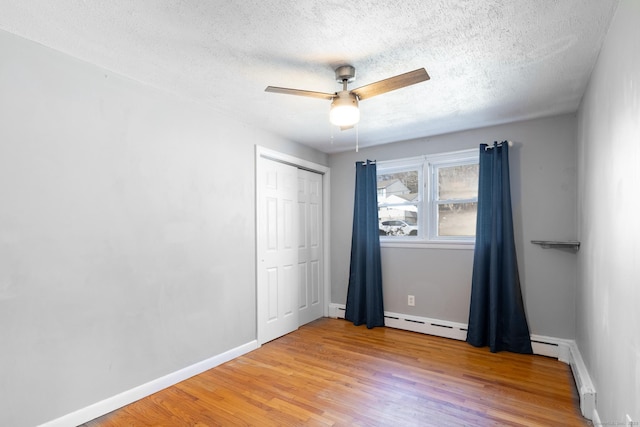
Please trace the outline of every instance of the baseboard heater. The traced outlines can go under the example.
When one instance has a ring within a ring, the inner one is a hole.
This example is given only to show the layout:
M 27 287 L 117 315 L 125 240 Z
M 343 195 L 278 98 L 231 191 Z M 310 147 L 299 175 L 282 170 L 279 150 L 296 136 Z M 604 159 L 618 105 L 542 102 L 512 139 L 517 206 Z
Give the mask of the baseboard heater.
M 453 322 L 445 321 L 389 312 L 385 312 L 385 325 L 389 327 L 437 336 L 465 341 L 467 332 L 466 325 Z M 331 317 L 341 318 L 345 318 L 345 308 L 341 305 L 333 305 L 330 311 Z
M 569 345 L 570 353 L 569 364 L 571 368 L 580 400 L 580 407 L 583 416 L 593 421 L 596 409 L 596 392 L 589 375 L 583 360 L 575 342 L 571 342 Z
M 534 354 L 555 358 L 570 365 L 575 381 L 580 400 L 581 412 L 586 418 L 592 420 L 594 416 L 596 392 L 591 382 L 590 377 L 576 345 L 575 341 L 537 335 L 531 335 L 531 343 Z M 465 341 L 467 333 L 467 325 L 459 323 L 389 312 L 385 312 L 385 325 L 388 327 Z M 345 319 L 345 305 L 331 304 L 329 312 L 331 317 Z
M 385 312 L 385 325 L 393 328 L 407 330 L 420 333 L 465 341 L 468 329 L 466 324 L 403 314 L 390 312 Z M 560 349 L 560 343 L 562 340 L 536 335 L 531 335 L 531 341 L 534 354 L 557 358 L 568 364 L 568 355 L 563 358 L 563 353 L 568 353 L 568 349 Z M 345 306 L 334 304 L 330 311 L 330 317 L 345 318 Z

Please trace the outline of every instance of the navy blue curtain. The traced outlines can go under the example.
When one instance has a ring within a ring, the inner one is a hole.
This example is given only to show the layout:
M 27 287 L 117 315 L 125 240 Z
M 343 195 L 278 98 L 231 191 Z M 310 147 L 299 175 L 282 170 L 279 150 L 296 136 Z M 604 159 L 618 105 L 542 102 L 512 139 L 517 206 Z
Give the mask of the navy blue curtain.
M 514 240 L 509 173 L 508 144 L 506 141 L 500 144 L 496 143 L 491 147 L 486 144 L 480 144 L 478 208 L 470 309 L 467 342 L 478 347 L 489 346 L 491 352 L 506 351 L 528 354 L 532 353 L 529 330 L 525 314 L 521 291 Z
M 378 326 L 384 326 L 384 317 L 378 216 L 377 195 L 377 184 L 376 163 L 368 160 L 365 162 L 356 162 L 356 180 L 350 270 L 345 318 L 357 325 L 366 324 L 367 328 L 372 328 Z

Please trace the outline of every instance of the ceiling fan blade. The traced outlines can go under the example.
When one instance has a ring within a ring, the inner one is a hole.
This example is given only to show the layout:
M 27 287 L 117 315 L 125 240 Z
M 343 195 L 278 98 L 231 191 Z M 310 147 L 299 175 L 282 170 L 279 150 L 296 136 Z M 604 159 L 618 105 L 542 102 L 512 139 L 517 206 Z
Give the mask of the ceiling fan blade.
M 349 126 L 340 126 L 340 130 L 342 131 L 351 129 L 355 127 L 355 125 L 351 125 Z
M 378 95 L 405 87 L 428 80 L 430 77 L 424 68 L 416 70 L 363 86 L 354 90 L 350 91 L 359 97 L 360 100 L 366 99 Z
M 312 91 L 293 89 L 269 86 L 264 90 L 267 92 L 286 94 L 310 97 L 331 100 L 336 97 L 336 93 L 327 93 Z

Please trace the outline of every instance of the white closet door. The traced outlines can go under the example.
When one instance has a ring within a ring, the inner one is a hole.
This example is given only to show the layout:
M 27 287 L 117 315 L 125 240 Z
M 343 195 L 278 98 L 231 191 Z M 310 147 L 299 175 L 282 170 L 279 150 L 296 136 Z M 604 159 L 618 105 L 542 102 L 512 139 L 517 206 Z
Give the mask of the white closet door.
M 257 249 L 258 264 L 257 271 L 257 288 L 258 342 L 262 344 L 286 334 L 298 328 L 298 233 L 298 169 L 292 166 L 259 157 L 257 161 Z
M 298 179 L 299 240 L 298 249 L 298 293 L 299 325 L 306 324 L 323 316 L 324 303 L 323 280 L 323 249 L 322 244 L 323 238 L 322 219 L 323 203 L 322 175 L 304 170 L 298 170 Z

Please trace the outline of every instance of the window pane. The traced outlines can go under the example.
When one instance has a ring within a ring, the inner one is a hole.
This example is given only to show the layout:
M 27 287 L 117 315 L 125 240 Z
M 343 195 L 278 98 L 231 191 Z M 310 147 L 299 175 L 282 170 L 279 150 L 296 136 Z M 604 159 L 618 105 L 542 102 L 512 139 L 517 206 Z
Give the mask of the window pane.
M 378 209 L 380 235 L 389 236 L 418 236 L 418 208 L 417 203 L 419 199 L 419 174 L 417 170 L 409 170 L 400 172 L 386 174 L 382 173 L 377 176 L 377 186 L 379 211 Z
M 438 200 L 473 199 L 477 198 L 479 164 L 470 164 L 468 165 L 461 165 L 449 167 L 444 167 L 438 168 Z
M 417 169 L 395 173 L 387 174 L 377 174 L 378 204 L 385 203 L 387 204 L 411 202 L 417 198 L 419 191 L 419 177 Z
M 475 236 L 476 226 L 477 203 L 473 203 L 447 203 L 438 205 L 438 236 Z

